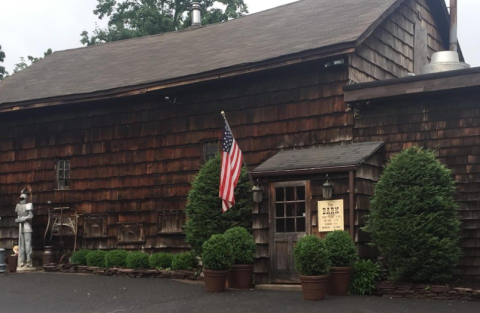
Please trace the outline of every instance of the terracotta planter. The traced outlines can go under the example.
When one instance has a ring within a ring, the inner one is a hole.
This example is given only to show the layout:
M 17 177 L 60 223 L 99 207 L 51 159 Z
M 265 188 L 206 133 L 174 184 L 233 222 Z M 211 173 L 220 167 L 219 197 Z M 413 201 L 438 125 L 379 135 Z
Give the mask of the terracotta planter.
M 239 289 L 249 289 L 253 287 L 252 281 L 253 275 L 253 264 L 248 264 L 244 265 L 233 265 L 230 270 L 228 276 L 228 284 L 230 288 Z
M 328 295 L 339 296 L 345 296 L 348 294 L 351 277 L 352 271 L 352 267 L 332 267 L 330 270 L 331 275 L 330 276 L 330 282 L 328 288 Z
M 227 278 L 229 271 L 227 270 L 222 271 L 218 271 L 204 270 L 204 278 L 205 288 L 207 292 L 211 292 L 216 293 L 225 291 L 225 286 Z
M 315 301 L 322 300 L 325 298 L 328 281 L 329 277 L 328 275 L 320 276 L 307 276 L 299 275 L 302 287 L 303 294 L 304 300 Z
M 8 263 L 8 268 L 10 273 L 13 273 L 17 271 L 18 261 L 18 256 L 16 255 L 12 255 L 7 257 Z

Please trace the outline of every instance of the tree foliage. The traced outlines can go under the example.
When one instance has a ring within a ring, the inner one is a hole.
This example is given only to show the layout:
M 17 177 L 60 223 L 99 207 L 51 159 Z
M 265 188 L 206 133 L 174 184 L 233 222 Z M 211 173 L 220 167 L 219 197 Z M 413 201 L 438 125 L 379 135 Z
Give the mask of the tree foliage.
M 4 67 L 0 65 L 0 81 L 4 79 L 7 75 L 8 77 L 8 73 L 5 68 L 6 67 Z M 2 47 L 0 44 L 0 63 L 3 63 L 6 56 L 4 50 L 3 52 Z
M 22 70 L 44 58 L 52 54 L 53 53 L 52 49 L 49 49 L 45 52 L 43 57 L 39 57 L 27 56 L 26 60 L 24 57 L 21 57 L 20 59 L 20 63 L 15 64 L 14 67 L 15 65 L 13 72 L 16 73 Z
M 103 43 L 163 33 L 178 30 L 191 26 L 191 19 L 188 13 L 191 4 L 194 0 L 123 0 L 119 1 L 113 0 L 98 0 L 98 4 L 93 12 L 99 19 L 108 18 L 108 27 L 104 29 L 96 28 L 91 36 L 87 31 L 83 31 L 81 35 L 81 43 L 87 45 L 95 45 Z M 248 13 L 247 7 L 243 0 L 199 0 L 202 10 L 202 25 L 227 21 L 227 20 L 238 17 L 244 14 Z
M 196 254 L 200 255 L 202 251 L 202 244 L 214 234 L 222 234 L 227 230 L 236 226 L 244 227 L 250 232 L 252 225 L 252 215 L 253 203 L 251 191 L 251 183 L 247 171 L 243 169 L 236 188 L 235 189 L 235 196 L 236 202 L 235 206 L 226 212 L 222 214 L 222 203 L 219 197 L 219 188 L 221 165 L 221 158 L 219 154 L 204 165 L 194 180 L 188 196 L 188 202 L 186 207 L 187 221 L 185 225 L 186 240 Z
M 409 280 L 421 282 L 442 282 L 450 279 L 455 269 L 460 256 L 459 239 L 459 221 L 454 200 L 455 188 L 450 170 L 436 159 L 435 152 L 414 147 L 404 151 L 393 157 L 376 186 L 366 230 L 371 233 L 374 244 L 378 247 L 388 266 L 391 278 L 395 280 Z

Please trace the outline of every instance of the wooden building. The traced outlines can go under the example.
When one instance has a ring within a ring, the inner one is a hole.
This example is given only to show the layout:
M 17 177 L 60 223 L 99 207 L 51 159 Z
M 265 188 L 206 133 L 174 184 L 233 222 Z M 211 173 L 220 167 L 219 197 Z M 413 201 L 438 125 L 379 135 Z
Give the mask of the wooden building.
M 335 184 L 335 197 L 346 199 L 345 227 L 354 235 L 363 256 L 370 256 L 371 252 L 363 245 L 368 239 L 359 229 L 382 164 L 392 142 L 383 137 L 367 136 L 358 127 L 358 107 L 345 104 L 343 89 L 346 85 L 405 76 L 427 64 L 433 53 L 448 48 L 449 18 L 444 1 L 434 0 L 304 0 L 223 23 L 165 34 L 57 52 L 0 83 L 0 244 L 10 249 L 17 241 L 14 211 L 19 191 L 27 185 L 32 187 L 36 212 L 34 248 L 41 251 L 48 221 L 47 212 L 53 208 L 71 208 L 79 219 L 69 219 L 71 211 L 65 211 L 66 219 L 74 222 L 79 245 L 86 248 L 112 249 L 117 248 L 180 252 L 187 250 L 182 229 L 185 219 L 184 208 L 191 181 L 204 161 L 216 151 L 224 122 L 219 111 L 226 112 L 234 134 L 252 171 L 281 151 L 344 145 L 350 152 L 360 149 L 364 158 L 351 158 L 344 168 L 316 168 L 310 173 L 263 175 L 260 169 L 257 174 L 267 188 L 266 199 L 255 213 L 254 231 L 258 246 L 255 270 L 260 283 L 291 281 L 291 235 L 287 245 L 277 245 L 284 252 L 278 253 L 271 241 L 276 235 L 270 224 L 276 215 L 273 197 L 278 188 L 289 188 L 293 182 L 302 181 L 305 188 L 305 230 L 294 234 L 318 233 L 312 221 L 327 171 Z M 325 159 L 316 165 L 323 167 L 332 160 Z M 66 230 L 65 241 L 73 234 Z M 356 226 L 351 228 L 350 213 Z M 271 257 L 285 254 L 286 259 Z M 356 147 L 355 142 L 368 142 Z

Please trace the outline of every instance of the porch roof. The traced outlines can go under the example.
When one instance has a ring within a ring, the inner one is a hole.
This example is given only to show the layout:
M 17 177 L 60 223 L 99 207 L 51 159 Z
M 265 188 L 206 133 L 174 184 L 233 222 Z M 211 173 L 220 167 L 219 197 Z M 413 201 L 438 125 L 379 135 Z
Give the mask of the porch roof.
M 313 172 L 320 172 L 337 171 L 353 169 L 364 162 L 384 145 L 384 142 L 378 141 L 374 142 L 369 142 L 332 146 L 311 148 L 300 150 L 281 151 L 277 154 L 252 171 L 252 175 L 257 176 L 266 176 L 290 174 L 307 174 Z

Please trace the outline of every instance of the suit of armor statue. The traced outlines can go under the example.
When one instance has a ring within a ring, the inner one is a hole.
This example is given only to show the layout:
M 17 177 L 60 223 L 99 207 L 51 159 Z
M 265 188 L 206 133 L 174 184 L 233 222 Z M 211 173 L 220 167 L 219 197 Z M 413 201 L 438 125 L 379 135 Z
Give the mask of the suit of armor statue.
M 15 212 L 16 212 L 18 216 L 15 222 L 19 224 L 19 267 L 32 267 L 32 227 L 33 211 L 33 207 L 32 203 L 27 203 L 27 195 L 22 190 L 22 194 L 20 196 L 20 202 L 16 206 Z

